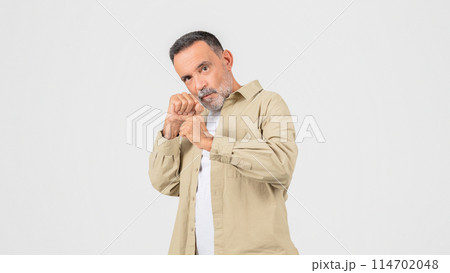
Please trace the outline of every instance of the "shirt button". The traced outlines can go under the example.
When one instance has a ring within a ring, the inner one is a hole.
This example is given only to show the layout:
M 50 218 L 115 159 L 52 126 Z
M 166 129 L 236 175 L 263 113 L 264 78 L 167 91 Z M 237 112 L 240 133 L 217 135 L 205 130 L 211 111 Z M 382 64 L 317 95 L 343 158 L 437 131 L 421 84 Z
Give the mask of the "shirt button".
M 195 168 L 196 173 L 198 170 L 198 168 Z

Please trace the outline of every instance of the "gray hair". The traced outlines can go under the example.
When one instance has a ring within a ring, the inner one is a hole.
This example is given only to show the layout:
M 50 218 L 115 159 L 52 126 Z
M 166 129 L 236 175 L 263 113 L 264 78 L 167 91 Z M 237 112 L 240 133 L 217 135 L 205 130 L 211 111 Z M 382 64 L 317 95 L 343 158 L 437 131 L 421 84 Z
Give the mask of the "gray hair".
M 223 52 L 223 48 L 221 44 L 217 38 L 212 34 L 208 32 L 202 31 L 194 31 L 183 35 L 177 39 L 170 49 L 169 53 L 172 64 L 174 61 L 174 56 L 183 50 L 191 46 L 194 42 L 199 41 L 203 41 L 207 43 L 216 54 L 220 57 L 222 52 Z

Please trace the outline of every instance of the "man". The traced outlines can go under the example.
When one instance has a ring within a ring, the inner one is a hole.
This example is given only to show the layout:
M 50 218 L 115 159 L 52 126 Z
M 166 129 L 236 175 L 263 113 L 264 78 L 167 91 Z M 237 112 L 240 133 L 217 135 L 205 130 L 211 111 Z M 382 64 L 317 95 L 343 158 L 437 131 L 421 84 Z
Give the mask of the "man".
M 149 159 L 149 177 L 155 189 L 164 194 L 179 197 L 179 205 L 168 254 L 300 254 L 290 239 L 285 203 L 288 189 L 295 166 L 298 151 L 295 141 L 295 131 L 286 102 L 275 92 L 263 90 L 257 79 L 242 86 L 236 81 L 232 73 L 233 57 L 230 51 L 224 50 L 215 36 L 204 31 L 195 31 L 180 37 L 170 49 L 170 57 L 177 73 L 191 94 L 185 92 L 171 96 L 163 129 L 159 132 Z

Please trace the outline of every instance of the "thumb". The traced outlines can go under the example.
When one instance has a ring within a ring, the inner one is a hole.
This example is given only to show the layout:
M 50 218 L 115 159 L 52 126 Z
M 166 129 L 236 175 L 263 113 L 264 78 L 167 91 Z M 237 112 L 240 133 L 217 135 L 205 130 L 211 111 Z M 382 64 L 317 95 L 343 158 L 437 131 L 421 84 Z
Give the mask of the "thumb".
M 204 107 L 199 103 L 198 102 L 195 106 L 195 115 L 201 114 L 204 110 Z

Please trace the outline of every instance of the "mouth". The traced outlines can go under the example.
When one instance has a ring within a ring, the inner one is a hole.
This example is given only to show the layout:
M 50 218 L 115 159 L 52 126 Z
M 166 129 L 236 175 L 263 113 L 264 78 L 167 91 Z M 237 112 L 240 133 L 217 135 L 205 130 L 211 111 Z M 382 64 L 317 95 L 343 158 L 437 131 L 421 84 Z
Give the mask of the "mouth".
M 202 97 L 202 100 L 206 98 L 208 98 L 215 93 L 210 93 L 212 94 L 209 94 L 205 96 Z

